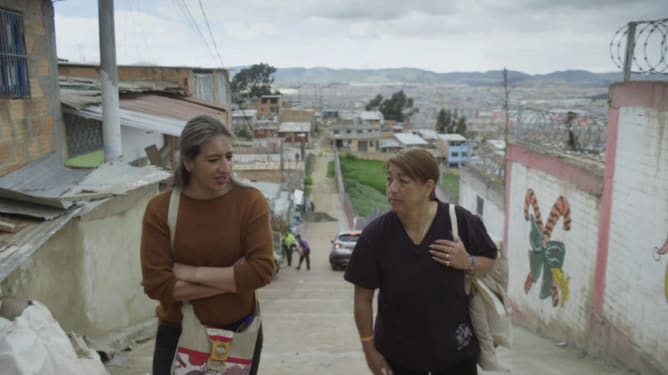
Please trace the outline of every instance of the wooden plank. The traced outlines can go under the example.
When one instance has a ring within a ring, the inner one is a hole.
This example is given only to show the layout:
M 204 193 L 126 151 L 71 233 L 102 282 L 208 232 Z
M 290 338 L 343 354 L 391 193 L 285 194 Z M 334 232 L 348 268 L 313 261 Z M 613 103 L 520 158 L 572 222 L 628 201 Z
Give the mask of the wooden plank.
M 4 221 L 0 220 L 0 231 L 5 232 L 13 233 L 16 229 L 16 224 L 6 221 Z
M 160 153 L 156 145 L 154 144 L 153 144 L 145 148 L 145 151 L 148 158 L 151 164 L 154 165 L 161 167 L 164 167 L 164 164 L 160 155 Z

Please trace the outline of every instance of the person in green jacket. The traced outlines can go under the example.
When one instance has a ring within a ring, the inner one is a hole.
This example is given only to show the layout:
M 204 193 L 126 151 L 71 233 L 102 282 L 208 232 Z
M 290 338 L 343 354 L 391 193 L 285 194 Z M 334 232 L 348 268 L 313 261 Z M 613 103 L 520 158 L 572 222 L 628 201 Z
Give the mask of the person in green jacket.
M 296 247 L 296 240 L 293 234 L 288 230 L 283 235 L 282 243 L 283 247 L 283 250 L 286 255 L 288 267 L 292 266 L 291 265 L 292 259 L 292 255 Z

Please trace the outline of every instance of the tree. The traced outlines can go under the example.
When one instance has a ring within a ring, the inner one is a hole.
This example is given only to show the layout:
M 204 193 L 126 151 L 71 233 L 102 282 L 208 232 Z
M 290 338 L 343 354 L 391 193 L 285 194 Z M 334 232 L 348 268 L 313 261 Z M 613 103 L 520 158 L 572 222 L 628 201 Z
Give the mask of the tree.
M 466 137 L 466 131 L 467 127 L 466 122 L 466 117 L 464 116 L 462 116 L 458 119 L 456 127 L 455 132 L 465 137 Z
M 383 99 L 382 95 L 379 94 L 365 106 L 366 110 L 379 110 L 387 120 L 393 120 L 398 122 L 402 122 L 405 116 L 411 117 L 409 116 L 417 111 L 413 111 L 413 99 L 406 96 L 403 90 L 393 93 L 390 99 Z
M 234 102 L 239 104 L 250 98 L 258 98 L 264 95 L 272 95 L 271 85 L 274 81 L 273 74 L 277 71 L 274 67 L 264 63 L 255 64 L 247 68 L 241 69 L 233 78 L 231 85 L 231 89 Z
M 436 131 L 440 133 L 457 133 L 466 136 L 466 132 L 467 128 L 466 123 L 466 116 L 458 116 L 458 110 L 456 109 L 453 111 L 441 109 L 438 115 L 436 125 Z
M 392 97 L 388 100 L 384 100 L 379 110 L 383 113 L 385 119 L 401 122 L 404 120 L 404 109 L 412 108 L 413 104 L 413 99 L 406 96 L 402 89 L 400 91 L 393 93 Z
M 451 115 L 449 109 L 447 112 L 445 109 L 441 108 L 438 115 L 436 125 L 436 131 L 440 133 L 446 133 L 449 127 L 452 120 L 451 119 Z
M 377 96 L 368 103 L 365 108 L 367 111 L 376 110 L 380 107 L 381 104 L 383 99 L 382 95 L 378 94 L 377 95 Z

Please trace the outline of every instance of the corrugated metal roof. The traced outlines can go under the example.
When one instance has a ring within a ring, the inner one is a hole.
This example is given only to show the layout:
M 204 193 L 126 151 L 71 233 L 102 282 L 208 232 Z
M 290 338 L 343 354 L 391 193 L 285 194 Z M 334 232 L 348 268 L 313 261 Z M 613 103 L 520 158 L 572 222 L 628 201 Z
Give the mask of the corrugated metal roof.
M 93 105 L 100 104 L 102 100 L 99 80 L 90 78 L 81 77 L 59 76 L 59 82 L 61 103 L 68 107 L 79 110 L 89 105 Z M 183 91 L 176 83 L 165 81 L 147 81 L 138 80 L 134 81 L 121 81 L 118 83 L 119 93 L 123 94 L 128 93 L 133 93 L 154 92 L 158 91 L 175 94 L 179 94 L 183 95 Z
M 379 141 L 379 148 L 383 149 L 384 148 L 392 148 L 401 146 L 401 144 L 395 139 L 383 139 Z
M 132 166 L 122 159 L 106 163 L 95 169 L 76 169 L 64 167 L 54 152 L 10 174 L 0 177 L 0 213 L 29 216 L 49 220 L 55 218 L 80 201 L 105 198 L 114 194 L 121 194 L 142 186 L 170 178 L 170 174 L 153 166 L 137 167 Z
M 394 136 L 401 144 L 408 145 L 427 145 L 427 143 L 424 139 L 417 135 L 410 133 L 395 133 Z
M 125 126 L 158 133 L 168 135 L 179 137 L 187 121 L 165 117 L 157 116 L 125 109 L 120 109 L 120 117 L 121 125 Z M 89 106 L 79 111 L 64 110 L 75 115 L 102 121 L 102 106 Z
M 365 120 L 373 121 L 374 120 L 381 121 L 383 120 L 383 116 L 381 112 L 379 111 L 363 111 L 359 114 L 359 118 L 364 121 Z
M 236 110 L 232 111 L 232 117 L 255 117 L 257 114 L 257 110 L 245 109 L 247 110 Z
M 140 187 L 165 180 L 171 177 L 171 174 L 154 166 L 150 165 L 142 167 L 135 167 L 130 165 L 125 161 L 120 159 L 105 163 L 93 171 L 83 180 L 72 189 L 72 195 L 81 194 L 85 199 L 85 193 L 91 192 L 100 193 L 122 194 Z
M 71 187 L 85 178 L 92 171 L 88 169 L 74 169 L 65 167 L 55 153 L 51 153 L 29 164 L 24 167 L 4 176 L 0 177 L 0 197 L 18 201 L 29 202 L 64 209 L 70 207 L 73 203 L 58 198 L 69 192 Z
M 32 255 L 57 232 L 79 213 L 81 207 L 75 207 L 65 212 L 58 219 L 43 221 L 33 221 L 24 220 L 19 224 L 21 227 L 20 231 L 16 233 L 0 233 L 0 281 L 4 280 L 13 270 L 19 267 L 31 258 Z
M 279 132 L 309 132 L 311 127 L 311 123 L 307 122 L 285 122 L 281 123 L 279 128 Z
M 225 107 L 217 105 L 213 103 L 189 99 L 188 100 L 158 95 L 143 95 L 133 98 L 120 98 L 120 108 L 161 117 L 167 117 L 187 121 L 198 115 L 207 114 L 220 119 L 224 119 L 226 111 Z
M 466 141 L 466 138 L 460 134 L 456 133 L 450 133 L 446 134 L 438 134 L 438 137 L 442 139 L 447 142 L 450 141 Z

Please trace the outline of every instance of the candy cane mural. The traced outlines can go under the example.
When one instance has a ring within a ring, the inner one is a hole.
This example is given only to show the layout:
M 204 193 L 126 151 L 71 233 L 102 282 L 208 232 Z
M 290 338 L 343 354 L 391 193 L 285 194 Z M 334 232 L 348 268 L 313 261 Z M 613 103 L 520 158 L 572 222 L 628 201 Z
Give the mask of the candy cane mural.
M 529 253 L 530 269 L 524 284 L 524 290 L 527 295 L 532 286 L 543 274 L 540 295 L 540 299 L 551 297 L 553 306 L 557 306 L 561 301 L 561 307 L 567 302 L 569 291 L 569 278 L 565 277 L 562 267 L 565 255 L 565 246 L 563 242 L 550 240 L 552 232 L 560 217 L 563 217 L 563 226 L 566 231 L 570 230 L 571 223 L 570 206 L 566 198 L 560 196 L 551 209 L 547 224 L 543 226 L 540 210 L 536 196 L 532 189 L 528 189 L 525 196 L 524 215 L 525 220 L 532 222 L 529 235 L 530 245 Z M 529 212 L 529 206 L 533 207 L 533 213 Z

